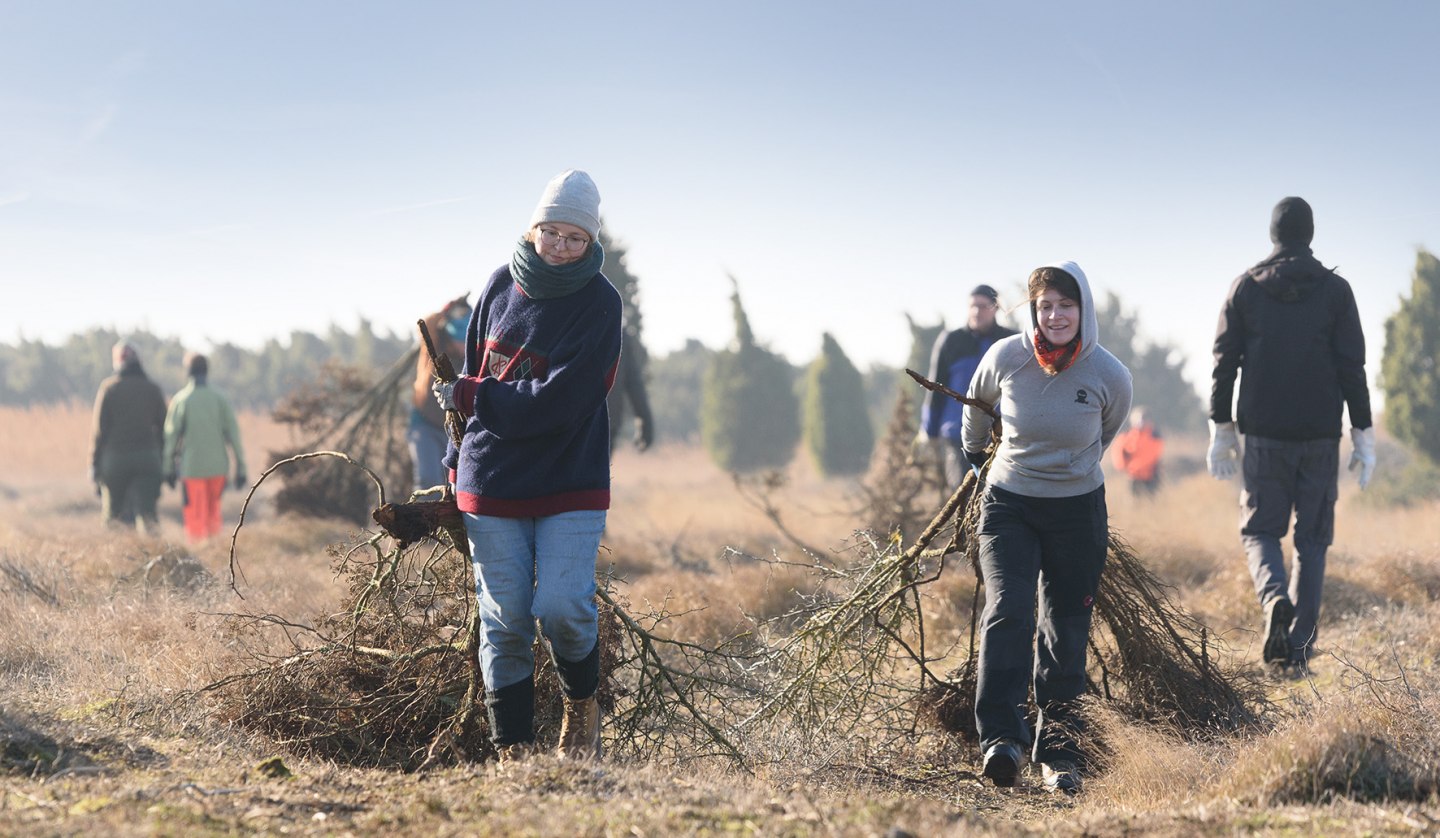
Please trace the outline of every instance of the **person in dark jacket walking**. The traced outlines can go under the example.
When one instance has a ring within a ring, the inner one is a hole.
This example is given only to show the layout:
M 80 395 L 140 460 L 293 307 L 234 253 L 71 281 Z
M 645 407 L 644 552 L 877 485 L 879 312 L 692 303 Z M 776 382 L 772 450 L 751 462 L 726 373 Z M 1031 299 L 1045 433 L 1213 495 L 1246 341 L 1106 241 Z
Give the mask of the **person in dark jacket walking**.
M 1342 408 L 1348 408 L 1353 452 L 1348 468 L 1357 470 L 1361 489 L 1369 485 L 1375 465 L 1375 440 L 1365 369 L 1365 344 L 1356 302 L 1349 283 L 1314 257 L 1310 246 L 1314 230 L 1312 208 L 1302 198 L 1286 197 L 1274 207 L 1270 228 L 1274 252 L 1233 281 L 1220 314 L 1215 340 L 1207 467 L 1217 480 L 1233 477 L 1238 462 L 1242 476 L 1240 530 L 1251 574 L 1264 617 L 1263 661 L 1274 666 L 1307 666 L 1316 641 L 1327 550 L 1333 539 Z M 1294 516 L 1294 568 L 1288 579 L 1281 543 Z M 1232 413 L 1236 375 L 1240 377 L 1238 408 Z M 1242 455 L 1239 435 L 1246 437 Z
M 607 398 L 610 423 L 610 446 L 613 451 L 627 419 L 633 417 L 635 424 L 633 443 L 638 451 L 646 451 L 653 444 L 655 428 L 645 381 L 644 358 L 644 349 L 637 334 L 627 325 L 624 330 L 622 352 L 615 382 Z
M 994 343 L 1017 332 L 997 324 L 998 294 L 993 287 L 981 283 L 970 292 L 966 325 L 944 333 L 935 341 L 929 368 L 929 379 L 946 385 L 956 392 L 965 394 L 982 357 Z M 942 444 L 946 480 L 951 489 L 957 488 L 968 468 L 962 444 L 962 404 L 937 392 L 927 390 L 921 405 L 920 428 L 916 438 L 919 447 L 930 451 Z
M 1004 433 L 992 456 L 980 505 L 978 563 L 985 591 L 975 706 L 985 776 L 999 786 L 1014 786 L 1032 738 L 1024 710 L 1032 683 L 1038 714 L 1032 750 L 1047 789 L 1073 794 L 1078 791 L 1082 725 L 1074 708 L 1086 685 L 1086 654 L 1095 597 L 1108 551 L 1108 517 L 1102 464 L 1104 453 L 1123 425 L 1133 401 L 1131 372 L 1099 343 L 1097 312 L 1087 277 L 1075 262 L 1064 262 L 1035 269 L 1028 279 L 1029 319 L 1024 333 L 1001 340 L 982 358 L 967 395 L 994 407 Z M 995 419 L 977 406 L 964 406 L 963 443 L 968 461 L 980 474 Z
M 111 349 L 114 374 L 102 381 L 94 404 L 91 478 L 99 491 L 105 523 L 137 527 L 142 533 L 158 534 L 157 502 L 163 475 L 161 461 L 163 430 L 167 407 L 162 391 L 145 373 L 135 349 L 130 343 L 121 340 Z
M 620 294 L 600 271 L 605 256 L 599 241 L 599 192 L 584 171 L 568 170 L 550 180 L 509 263 L 494 272 L 480 295 L 466 331 L 463 370 L 457 381 L 432 386 L 440 407 L 459 410 L 466 422 L 461 446 L 448 445 L 445 461 L 464 520 L 473 561 L 481 626 L 480 661 L 493 740 L 505 761 L 523 755 L 534 741 L 534 644 L 536 619 L 547 642 L 564 694 L 560 754 L 578 758 L 599 758 L 602 749 L 599 709 L 595 696 L 600 674 L 595 567 L 610 500 L 610 453 L 606 396 L 613 384 L 621 351 L 622 307 Z

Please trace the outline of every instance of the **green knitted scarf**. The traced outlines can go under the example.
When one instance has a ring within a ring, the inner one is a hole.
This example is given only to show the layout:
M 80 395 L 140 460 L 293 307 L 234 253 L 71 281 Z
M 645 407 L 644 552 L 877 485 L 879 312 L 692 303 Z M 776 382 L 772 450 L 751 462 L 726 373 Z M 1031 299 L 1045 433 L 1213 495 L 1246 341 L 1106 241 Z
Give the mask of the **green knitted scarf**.
M 603 248 L 598 241 L 593 241 L 582 258 L 569 264 L 553 266 L 543 261 L 532 244 L 522 237 L 518 243 L 512 257 L 510 269 L 512 276 L 526 296 L 535 299 L 548 299 L 566 296 L 581 290 L 601 269 L 604 258 Z

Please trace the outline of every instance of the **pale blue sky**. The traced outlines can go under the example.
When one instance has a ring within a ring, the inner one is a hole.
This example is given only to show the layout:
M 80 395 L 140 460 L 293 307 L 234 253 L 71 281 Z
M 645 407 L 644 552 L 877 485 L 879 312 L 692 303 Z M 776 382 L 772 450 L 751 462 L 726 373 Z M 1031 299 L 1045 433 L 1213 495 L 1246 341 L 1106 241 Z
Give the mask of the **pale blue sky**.
M 1316 208 L 1316 254 L 1354 283 L 1376 375 L 1385 320 L 1408 289 L 1416 246 L 1440 247 L 1440 169 L 1433 150 L 1440 123 L 1440 75 L 1432 67 L 1440 4 L 1417 2 L 1076 2 L 586 3 L 0 1 L 0 340 L 59 339 L 97 324 L 178 336 L 202 350 L 213 340 L 256 346 L 268 338 L 371 319 L 378 328 L 409 333 L 416 317 L 464 290 L 477 291 L 519 236 L 546 180 L 565 167 L 586 168 L 600 185 L 607 228 L 629 247 L 652 353 L 670 352 L 690 336 L 718 348 L 731 336 L 726 271 L 738 277 L 755 332 L 798 364 L 812 359 L 829 329 L 858 363 L 901 364 L 909 347 L 904 315 L 960 320 L 969 287 L 984 280 L 1009 297 L 1032 267 L 1064 258 L 1079 262 L 1100 294 L 1113 289 L 1141 317 L 1143 332 L 1184 352 L 1191 381 L 1206 390 L 1215 315 L 1232 278 L 1269 252 L 1268 213 L 1279 197 L 1301 194 Z

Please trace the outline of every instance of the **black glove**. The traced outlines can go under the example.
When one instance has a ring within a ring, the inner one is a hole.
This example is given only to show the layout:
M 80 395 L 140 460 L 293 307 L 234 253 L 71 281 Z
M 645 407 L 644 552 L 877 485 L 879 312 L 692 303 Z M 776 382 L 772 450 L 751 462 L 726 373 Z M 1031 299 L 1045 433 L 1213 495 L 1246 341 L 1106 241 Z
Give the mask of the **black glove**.
M 244 471 L 237 471 L 234 477 L 234 487 L 236 490 L 247 488 L 249 485 L 248 477 Z
M 96 497 L 100 497 L 102 493 L 101 481 L 98 476 L 98 471 L 93 462 L 88 471 L 88 479 L 93 485 Z
M 165 472 L 164 479 L 165 484 L 172 489 L 176 487 L 178 478 L 177 473 L 173 470 Z

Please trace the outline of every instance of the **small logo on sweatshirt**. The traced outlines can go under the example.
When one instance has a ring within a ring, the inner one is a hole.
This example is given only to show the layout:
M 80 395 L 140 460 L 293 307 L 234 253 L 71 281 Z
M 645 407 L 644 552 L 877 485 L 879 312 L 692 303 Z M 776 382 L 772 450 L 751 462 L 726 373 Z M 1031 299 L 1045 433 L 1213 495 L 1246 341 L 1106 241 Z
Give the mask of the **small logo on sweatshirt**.
M 1084 389 L 1077 389 L 1076 394 L 1075 403 L 1084 404 L 1088 405 L 1088 392 Z

